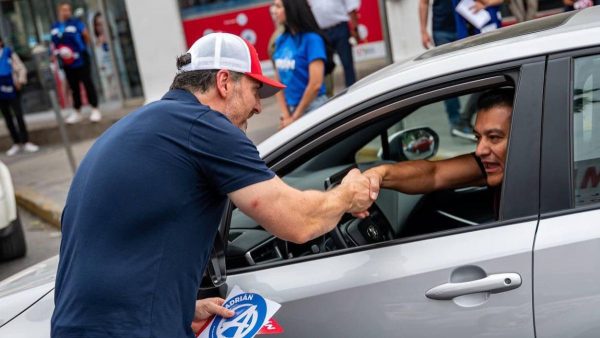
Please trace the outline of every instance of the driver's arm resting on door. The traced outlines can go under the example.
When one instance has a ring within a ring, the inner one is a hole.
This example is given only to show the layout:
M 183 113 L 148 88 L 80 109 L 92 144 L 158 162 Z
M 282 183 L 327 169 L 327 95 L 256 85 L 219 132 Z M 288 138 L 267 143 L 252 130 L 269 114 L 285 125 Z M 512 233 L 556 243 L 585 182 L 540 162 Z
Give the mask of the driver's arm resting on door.
M 331 190 L 324 192 L 312 190 L 301 191 L 289 186 L 276 176 L 269 180 L 254 184 L 230 193 L 229 197 L 240 210 L 263 226 L 269 232 L 282 239 L 297 243 L 304 243 L 330 231 L 337 225 L 344 213 L 352 213 L 362 216 L 366 215 L 365 211 L 369 208 L 377 197 L 378 189 L 374 189 L 375 181 L 371 185 L 371 180 L 362 174 L 356 168 L 348 173 L 339 186 Z

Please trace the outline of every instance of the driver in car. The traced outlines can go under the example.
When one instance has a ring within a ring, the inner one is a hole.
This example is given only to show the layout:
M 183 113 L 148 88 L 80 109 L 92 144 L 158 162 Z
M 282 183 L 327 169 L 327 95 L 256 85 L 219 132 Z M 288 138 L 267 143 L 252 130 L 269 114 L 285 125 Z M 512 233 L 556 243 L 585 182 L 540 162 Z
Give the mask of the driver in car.
M 474 130 L 477 140 L 476 152 L 438 161 L 415 160 L 377 166 L 364 172 L 364 174 L 374 179 L 379 188 L 387 188 L 410 194 L 425 194 L 440 190 L 486 185 L 494 190 L 494 209 L 496 220 L 498 216 L 498 207 L 500 199 L 500 188 L 503 179 L 513 105 L 514 90 L 509 88 L 500 88 L 485 91 L 477 101 L 477 115 Z

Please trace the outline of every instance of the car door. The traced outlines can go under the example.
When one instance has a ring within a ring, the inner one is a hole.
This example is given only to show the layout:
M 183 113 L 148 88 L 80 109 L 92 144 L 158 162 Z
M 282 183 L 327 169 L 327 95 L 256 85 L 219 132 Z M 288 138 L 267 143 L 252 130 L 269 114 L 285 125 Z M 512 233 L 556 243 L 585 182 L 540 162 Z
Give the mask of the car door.
M 443 99 L 453 92 L 497 84 L 507 68 L 516 73 L 516 94 L 507 164 L 500 209 L 500 221 L 418 236 L 397 239 L 387 242 L 275 262 L 230 272 L 226 282 L 230 288 L 237 285 L 246 290 L 253 290 L 283 305 L 274 317 L 284 330 L 282 336 L 299 337 L 534 337 L 532 306 L 532 247 L 538 220 L 539 182 L 539 156 L 530 156 L 540 152 L 540 130 L 545 59 L 535 59 L 472 71 L 424 82 L 414 87 L 404 88 L 398 92 L 397 101 L 382 108 L 380 102 L 373 102 L 372 107 L 348 120 L 321 132 L 319 137 L 313 137 L 304 147 L 311 147 L 340 135 L 343 128 L 348 135 L 360 130 L 362 121 L 384 116 L 387 108 L 390 114 L 408 104 Z M 293 149 L 283 162 L 268 162 L 278 173 L 286 171 L 286 163 L 295 163 L 304 152 L 302 146 Z
M 534 276 L 535 322 L 538 337 L 600 337 L 600 282 L 600 270 L 598 264 L 600 260 L 600 47 L 555 55 L 549 59 L 548 67 L 544 119 L 541 200 L 541 218 L 535 244 L 534 259 Z

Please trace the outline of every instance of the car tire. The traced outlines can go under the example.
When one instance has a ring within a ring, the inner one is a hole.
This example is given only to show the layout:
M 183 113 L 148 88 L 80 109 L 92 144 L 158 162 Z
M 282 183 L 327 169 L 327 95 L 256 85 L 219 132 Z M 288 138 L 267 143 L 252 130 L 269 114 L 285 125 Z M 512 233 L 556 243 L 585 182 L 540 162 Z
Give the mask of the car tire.
M 26 245 L 24 233 L 22 225 L 19 217 L 17 217 L 8 227 L 0 231 L 0 261 L 4 261 L 13 259 L 25 256 L 26 252 Z

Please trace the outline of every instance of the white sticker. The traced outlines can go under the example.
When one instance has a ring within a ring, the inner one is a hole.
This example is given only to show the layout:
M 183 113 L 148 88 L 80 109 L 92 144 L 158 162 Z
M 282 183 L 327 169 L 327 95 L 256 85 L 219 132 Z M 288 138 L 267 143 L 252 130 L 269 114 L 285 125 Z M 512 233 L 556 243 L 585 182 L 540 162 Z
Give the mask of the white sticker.
M 215 317 L 199 336 L 201 338 L 250 338 L 254 337 L 279 309 L 281 305 L 275 302 L 265 298 L 256 293 L 243 292 L 238 286 L 234 286 L 226 300 L 223 306 L 228 309 L 235 311 L 235 315 L 228 319 L 218 316 Z

